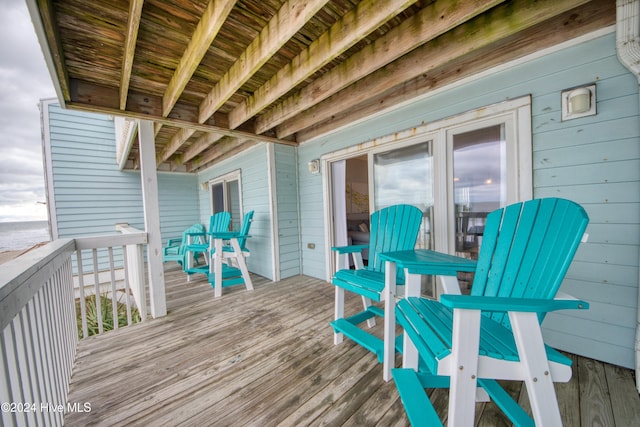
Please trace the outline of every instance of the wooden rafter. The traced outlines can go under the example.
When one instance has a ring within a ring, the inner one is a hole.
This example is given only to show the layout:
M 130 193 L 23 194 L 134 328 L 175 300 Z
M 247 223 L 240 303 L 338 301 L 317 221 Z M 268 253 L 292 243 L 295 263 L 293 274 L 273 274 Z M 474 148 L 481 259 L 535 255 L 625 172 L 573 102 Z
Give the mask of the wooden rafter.
M 204 12 L 174 73 L 164 94 L 162 104 L 163 109 L 162 116 L 167 117 L 175 104 L 215 38 L 231 10 L 236 2 L 236 0 L 211 0 Z
M 450 1 L 433 3 L 382 37 L 376 40 L 370 48 L 358 52 L 337 67 L 316 80 L 296 94 L 287 99 L 256 119 L 256 133 L 264 132 L 307 109 L 400 57 L 421 45 L 433 39 L 498 4 L 504 0 L 494 0 L 490 1 L 476 0 L 467 2 Z
M 550 47 L 563 41 L 584 35 L 615 23 L 615 4 L 611 3 L 605 9 L 596 2 L 591 2 L 556 17 L 548 23 L 559 30 L 550 35 L 540 28 L 541 24 L 529 28 L 504 42 L 490 45 L 435 68 L 397 86 L 391 90 L 380 94 L 353 108 L 332 115 L 330 119 L 317 123 L 297 133 L 297 141 L 302 142 L 310 140 L 353 122 L 376 114 L 392 105 L 400 104 L 452 83 L 456 81 L 546 48 Z M 440 45 L 445 47 L 449 42 L 453 43 L 461 36 L 459 31 L 453 31 L 443 36 Z
M 201 103 L 199 107 L 199 122 L 203 123 L 207 120 L 261 67 L 292 37 L 323 7 L 328 0 L 288 0 L 274 17 L 262 30 L 259 34 Z
M 191 128 L 182 128 L 173 136 L 169 143 L 158 156 L 157 161 L 159 164 L 167 160 L 194 134 L 196 130 Z
M 581 28 L 599 29 L 616 17 L 610 0 L 423 0 L 199 0 L 139 0 L 96 2 L 81 0 L 26 0 L 60 101 L 63 107 L 154 121 L 158 168 L 177 171 L 198 170 L 252 144 L 267 142 L 294 145 L 418 96 L 511 59 L 531 40 L 538 49 L 567 40 Z M 128 158 L 133 162 L 135 148 Z
M 145 0 L 131 0 L 129 6 L 129 11 L 122 66 L 122 73 L 120 83 L 120 109 L 125 111 L 127 99 L 136 46 L 143 4 Z
M 235 128 L 274 102 L 289 91 L 291 87 L 299 84 L 319 69 L 327 64 L 355 44 L 365 36 L 396 15 L 415 1 L 411 0 L 391 0 L 381 3 L 376 0 L 365 0 L 346 14 L 307 48 L 291 61 L 287 67 L 283 67 L 277 74 L 255 92 L 250 98 L 238 105 L 229 115 L 230 128 Z
M 252 139 L 241 138 L 225 137 L 214 144 L 196 160 L 187 164 L 187 171 L 192 172 L 216 160 L 221 160 L 239 152 L 243 149 L 247 148 L 256 144 L 257 142 Z
M 542 0 L 535 3 L 536 7 L 527 0 L 520 0 L 492 9 L 489 13 L 493 19 L 482 18 L 483 24 L 476 23 L 462 24 L 466 28 L 459 31 L 463 37 L 452 43 L 444 45 L 433 42 L 416 49 L 396 61 L 378 70 L 324 101 L 313 106 L 277 127 L 277 136 L 282 138 L 328 118 L 337 112 L 344 111 L 368 98 L 377 95 L 436 67 L 453 60 L 469 52 L 476 50 L 521 31 L 560 13 L 569 10 L 587 2 L 586 0 Z M 542 3 L 548 3 L 548 7 L 537 7 Z
M 191 160 L 199 154 L 224 137 L 221 136 L 221 135 L 213 133 L 206 133 L 203 135 L 190 146 L 185 150 L 183 159 L 186 163 Z
M 289 140 L 283 140 L 265 135 L 259 135 L 241 130 L 235 130 L 207 124 L 200 124 L 185 120 L 175 118 L 158 116 L 151 114 L 145 114 L 140 112 L 124 111 L 120 111 L 116 109 L 97 105 L 88 105 L 84 103 L 74 103 L 72 102 L 67 104 L 69 108 L 81 111 L 91 111 L 104 114 L 113 114 L 133 118 L 145 120 L 149 120 L 162 125 L 167 125 L 189 130 L 215 133 L 219 135 L 239 138 L 252 139 L 258 141 L 294 146 L 298 146 L 297 142 Z

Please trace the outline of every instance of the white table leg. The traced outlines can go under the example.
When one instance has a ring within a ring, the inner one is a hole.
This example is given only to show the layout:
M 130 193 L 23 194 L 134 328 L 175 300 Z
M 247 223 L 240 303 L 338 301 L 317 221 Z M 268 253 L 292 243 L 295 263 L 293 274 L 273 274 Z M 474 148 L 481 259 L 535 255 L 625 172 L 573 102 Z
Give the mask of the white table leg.
M 214 251 L 212 257 L 213 262 L 210 264 L 210 268 L 214 268 L 214 297 L 220 297 L 222 294 L 222 256 L 223 258 L 222 249 L 222 239 L 212 239 L 214 242 Z
M 416 370 L 418 369 L 418 365 L 419 357 L 417 349 L 405 331 L 403 338 L 403 368 L 410 368 Z M 409 273 L 405 268 L 405 298 L 412 297 L 419 297 L 421 293 L 421 275 Z

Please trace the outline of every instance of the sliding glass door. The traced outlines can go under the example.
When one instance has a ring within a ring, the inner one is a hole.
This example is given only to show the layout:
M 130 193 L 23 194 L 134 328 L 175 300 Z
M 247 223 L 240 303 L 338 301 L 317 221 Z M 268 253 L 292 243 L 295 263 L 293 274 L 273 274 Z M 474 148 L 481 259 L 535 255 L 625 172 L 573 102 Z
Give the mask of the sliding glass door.
M 215 179 L 209 182 L 210 189 L 211 209 L 213 214 L 224 211 L 231 213 L 231 220 L 230 229 L 234 230 L 239 228 L 241 224 L 242 218 L 240 191 L 240 172 L 237 171 Z
M 391 205 L 400 204 L 409 204 L 418 207 L 423 213 L 423 219 L 417 245 L 420 248 L 432 248 L 431 224 L 433 212 L 434 196 L 432 141 L 427 141 L 391 150 L 373 153 L 373 201 L 372 212 Z

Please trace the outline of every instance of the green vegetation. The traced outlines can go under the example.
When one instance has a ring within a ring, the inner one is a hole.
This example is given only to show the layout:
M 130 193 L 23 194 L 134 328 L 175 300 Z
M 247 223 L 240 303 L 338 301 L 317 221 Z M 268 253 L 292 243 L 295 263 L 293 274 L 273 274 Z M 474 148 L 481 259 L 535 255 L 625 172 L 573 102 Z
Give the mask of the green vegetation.
M 95 295 L 91 295 L 85 298 L 86 304 L 86 313 L 88 332 L 88 336 L 94 335 L 99 333 L 98 321 L 99 315 Z M 105 294 L 100 296 L 100 307 L 103 331 L 114 330 L 112 299 Z M 118 327 L 128 326 L 126 304 L 117 301 Z M 83 338 L 82 327 L 82 322 L 80 304 L 80 300 L 76 299 L 76 308 L 78 331 L 79 340 Z M 140 322 L 141 318 L 137 308 L 132 306 L 131 309 L 132 324 Z

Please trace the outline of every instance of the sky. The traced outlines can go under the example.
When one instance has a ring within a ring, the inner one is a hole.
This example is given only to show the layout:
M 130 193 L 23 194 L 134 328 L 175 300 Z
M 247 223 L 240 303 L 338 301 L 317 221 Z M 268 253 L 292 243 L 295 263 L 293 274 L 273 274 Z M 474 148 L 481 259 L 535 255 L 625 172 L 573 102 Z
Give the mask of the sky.
M 39 105 L 41 99 L 54 98 L 56 94 L 24 0 L 0 0 L 0 51 L 0 222 L 42 220 L 46 220 L 47 216 L 41 141 L 41 131 Z

